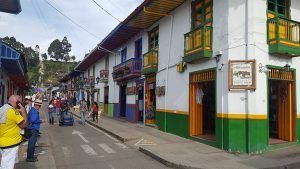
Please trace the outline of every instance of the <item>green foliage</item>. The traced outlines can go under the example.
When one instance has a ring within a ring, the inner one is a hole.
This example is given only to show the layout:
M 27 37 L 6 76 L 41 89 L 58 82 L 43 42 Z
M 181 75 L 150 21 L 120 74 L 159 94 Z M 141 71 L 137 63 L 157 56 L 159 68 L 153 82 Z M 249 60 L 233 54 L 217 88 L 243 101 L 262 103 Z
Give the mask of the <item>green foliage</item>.
M 59 39 L 55 39 L 50 45 L 48 49 L 48 54 L 49 56 L 57 61 L 59 60 L 63 61 L 64 60 L 66 62 L 70 61 L 71 58 L 69 54 L 71 50 L 72 45 L 68 42 L 67 37 L 64 37 L 61 42 Z
M 66 63 L 58 61 L 46 60 L 42 63 L 44 63 L 45 72 L 44 79 L 44 83 L 57 84 L 59 79 L 63 77 L 64 75 L 68 73 L 72 70 L 74 69 L 74 67 L 79 63 L 75 62 L 68 62 Z
M 47 60 L 48 57 L 46 53 L 43 53 L 41 56 L 43 60 Z

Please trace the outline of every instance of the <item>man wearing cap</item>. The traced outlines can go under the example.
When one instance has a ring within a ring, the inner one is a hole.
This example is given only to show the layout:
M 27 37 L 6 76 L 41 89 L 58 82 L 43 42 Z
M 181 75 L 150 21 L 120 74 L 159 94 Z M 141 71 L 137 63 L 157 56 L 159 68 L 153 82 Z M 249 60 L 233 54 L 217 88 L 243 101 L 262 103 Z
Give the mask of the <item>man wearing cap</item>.
M 34 101 L 34 107 L 32 107 L 28 114 L 28 123 L 27 128 L 29 132 L 30 137 L 28 141 L 27 157 L 26 161 L 29 162 L 36 162 L 37 160 L 38 159 L 34 157 L 35 147 L 35 145 L 37 141 L 38 133 L 39 133 L 40 125 L 42 122 L 39 115 L 39 110 L 42 105 L 42 100 L 38 99 Z

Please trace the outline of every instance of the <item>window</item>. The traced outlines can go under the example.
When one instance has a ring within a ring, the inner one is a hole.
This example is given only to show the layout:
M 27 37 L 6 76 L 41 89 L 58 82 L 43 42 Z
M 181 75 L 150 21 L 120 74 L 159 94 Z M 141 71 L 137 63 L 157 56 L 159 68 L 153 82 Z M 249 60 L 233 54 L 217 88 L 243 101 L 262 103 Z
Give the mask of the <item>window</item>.
M 90 69 L 88 69 L 88 78 L 90 75 Z
M 287 18 L 289 17 L 289 4 L 290 4 L 289 0 L 268 0 L 268 10 L 270 13 L 274 13 L 276 18 L 276 16 L 279 16 Z
M 205 25 L 212 26 L 211 24 L 213 16 L 213 5 L 212 0 L 197 0 L 192 3 L 192 29 L 197 28 L 197 27 Z
M 135 58 L 141 58 L 142 56 L 142 38 L 141 38 L 136 41 L 135 42 Z
M 105 59 L 105 70 L 108 70 L 109 68 L 109 59 L 108 55 Z
M 153 29 L 148 33 L 149 37 L 149 50 L 153 49 L 154 48 L 158 47 L 159 43 L 159 27 L 156 27 Z
M 93 67 L 93 77 L 95 77 L 95 64 Z
M 121 53 L 121 63 L 125 62 L 127 57 L 127 48 L 126 48 L 122 50 Z

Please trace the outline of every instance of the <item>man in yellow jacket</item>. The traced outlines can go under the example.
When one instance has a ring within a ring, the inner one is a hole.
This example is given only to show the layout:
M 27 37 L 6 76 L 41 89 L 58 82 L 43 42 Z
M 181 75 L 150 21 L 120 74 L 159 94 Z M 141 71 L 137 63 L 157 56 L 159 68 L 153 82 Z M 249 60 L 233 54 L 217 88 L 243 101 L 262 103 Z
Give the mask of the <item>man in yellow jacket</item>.
M 16 95 L 13 95 L 9 97 L 8 104 L 3 105 L 0 109 L 0 150 L 2 155 L 0 168 L 3 169 L 13 169 L 16 162 L 17 164 L 18 160 L 18 153 L 19 145 L 22 141 L 22 137 L 20 133 L 20 130 L 26 128 L 27 124 L 27 114 L 25 109 L 22 105 L 22 100 L 20 96 Z

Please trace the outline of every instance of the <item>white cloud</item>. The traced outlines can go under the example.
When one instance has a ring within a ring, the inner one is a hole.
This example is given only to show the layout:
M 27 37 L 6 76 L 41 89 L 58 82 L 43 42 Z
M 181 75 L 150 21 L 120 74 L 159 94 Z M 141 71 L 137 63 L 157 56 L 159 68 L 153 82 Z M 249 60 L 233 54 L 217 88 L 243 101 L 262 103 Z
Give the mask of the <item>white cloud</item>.
M 47 52 L 48 45 L 55 39 L 61 39 L 66 35 L 72 46 L 72 53 L 76 56 L 77 60 L 83 59 L 85 53 L 94 48 L 96 44 L 106 37 L 111 30 L 119 23 L 99 8 L 92 0 L 47 0 L 54 6 L 88 30 L 99 37 L 99 39 L 97 39 L 73 24 L 48 5 L 46 4 L 44 0 L 27 0 L 25 1 L 21 1 L 22 11 L 19 15 L 13 15 L 4 13 L 0 13 L 0 25 L 1 29 L 0 33 L 0 37 L 11 36 L 15 36 L 17 40 L 23 43 L 27 46 L 35 46 L 36 44 L 40 45 L 41 52 Z M 143 0 L 95 0 L 116 17 L 121 20 L 124 20 Z

